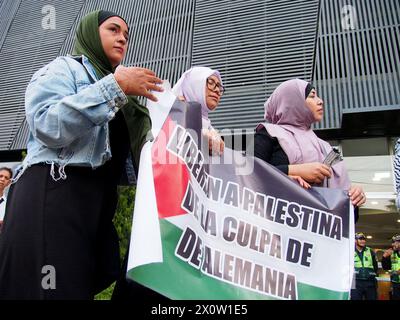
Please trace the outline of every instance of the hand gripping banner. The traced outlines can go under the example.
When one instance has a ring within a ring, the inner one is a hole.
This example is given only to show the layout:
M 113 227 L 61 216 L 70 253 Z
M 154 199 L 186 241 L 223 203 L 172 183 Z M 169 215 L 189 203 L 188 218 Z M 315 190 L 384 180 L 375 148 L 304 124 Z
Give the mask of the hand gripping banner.
M 228 148 L 220 155 L 209 156 L 207 141 L 202 135 L 200 104 L 180 102 L 171 92 L 169 85 L 164 83 L 164 92 L 156 94 L 160 101 L 148 103 L 153 125 L 152 132 L 154 139 L 146 143 L 141 154 L 128 264 L 128 276 L 135 281 L 172 299 L 348 299 L 353 275 L 354 227 L 353 209 L 345 192 L 339 189 L 313 188 L 306 190 L 278 170 L 259 159 Z

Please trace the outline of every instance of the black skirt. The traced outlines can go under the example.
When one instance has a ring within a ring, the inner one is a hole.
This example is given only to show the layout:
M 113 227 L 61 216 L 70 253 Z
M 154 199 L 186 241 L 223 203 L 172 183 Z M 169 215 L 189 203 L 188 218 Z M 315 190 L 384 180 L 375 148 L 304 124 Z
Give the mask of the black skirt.
M 80 167 L 66 167 L 67 180 L 54 181 L 50 174 L 50 165 L 40 164 L 29 167 L 16 183 L 10 187 L 4 223 L 0 236 L 0 299 L 92 299 L 95 294 L 110 285 L 119 275 L 120 269 L 118 237 L 112 222 L 117 202 L 117 185 L 110 180 L 103 167 L 96 170 Z

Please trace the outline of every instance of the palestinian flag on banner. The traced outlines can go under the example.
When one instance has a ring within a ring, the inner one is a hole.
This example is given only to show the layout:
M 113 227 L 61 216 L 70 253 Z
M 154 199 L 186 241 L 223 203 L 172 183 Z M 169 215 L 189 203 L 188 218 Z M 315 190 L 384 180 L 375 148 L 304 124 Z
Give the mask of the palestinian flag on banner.
M 353 273 L 353 253 L 354 225 L 352 209 L 346 194 L 341 190 L 318 188 L 306 190 L 271 166 L 257 159 L 226 147 L 223 156 L 209 156 L 207 145 L 201 135 L 201 110 L 198 104 L 180 102 L 166 86 L 164 93 L 158 94 L 158 103 L 149 102 L 148 106 L 152 118 L 154 139 L 143 147 L 140 163 L 128 264 L 128 277 L 145 286 L 173 299 L 348 299 Z

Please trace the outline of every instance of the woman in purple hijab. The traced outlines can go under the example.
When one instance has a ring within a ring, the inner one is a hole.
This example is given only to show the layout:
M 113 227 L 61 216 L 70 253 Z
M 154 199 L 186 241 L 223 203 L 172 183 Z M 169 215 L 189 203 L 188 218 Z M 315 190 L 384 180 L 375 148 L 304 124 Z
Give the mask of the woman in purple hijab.
M 333 150 L 328 143 L 318 138 L 311 128 L 312 123 L 321 121 L 323 117 L 323 100 L 318 97 L 315 89 L 311 84 L 299 79 L 294 79 L 283 82 L 276 88 L 265 104 L 265 119 L 268 121 L 257 126 L 255 137 L 255 156 L 273 165 L 289 176 L 299 177 L 311 185 L 342 189 L 347 190 L 353 205 L 357 207 L 365 203 L 366 198 L 361 186 L 351 186 L 347 171 L 342 160 L 330 166 L 323 164 L 324 160 Z M 300 183 L 305 187 L 309 185 Z

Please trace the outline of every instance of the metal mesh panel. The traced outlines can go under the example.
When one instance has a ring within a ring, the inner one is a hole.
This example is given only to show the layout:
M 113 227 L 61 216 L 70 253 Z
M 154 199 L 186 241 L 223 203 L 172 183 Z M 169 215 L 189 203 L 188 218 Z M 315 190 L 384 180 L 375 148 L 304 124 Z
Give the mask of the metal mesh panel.
M 24 104 L 24 94 L 29 80 L 34 72 L 57 56 L 61 46 L 83 2 L 75 0 L 68 2 L 68 7 L 63 0 L 45 0 L 22 0 L 10 22 L 0 52 L 0 110 L 1 114 L 0 121 L 0 150 L 26 148 L 27 131 L 24 122 L 25 115 Z M 42 12 L 42 8 L 49 5 L 53 6 L 55 10 L 55 29 L 47 28 L 46 21 L 47 11 Z M 10 3 L 6 0 L 5 5 Z M 3 25 L 3 20 L 0 24 Z
M 316 129 L 341 128 L 341 115 L 346 112 L 377 111 L 395 109 L 400 109 L 400 78 L 399 74 L 400 30 L 400 2 L 396 0 L 323 0 L 321 4 L 320 26 L 319 30 L 315 71 L 314 76 L 318 93 L 323 98 L 326 108 L 324 119 L 320 124 L 316 125 Z
M 110 10 L 116 12 L 125 18 L 130 28 L 130 43 L 128 52 L 123 63 L 125 66 L 139 66 L 148 68 L 154 71 L 157 75 L 163 79 L 167 79 L 173 84 L 190 65 L 190 55 L 192 32 L 192 28 L 194 16 L 194 0 L 177 0 L 173 1 L 163 0 L 149 0 L 135 1 L 117 0 L 115 1 L 87 1 L 80 14 L 77 19 L 78 22 L 81 17 L 91 11 L 98 9 Z M 74 36 L 77 25 L 75 24 L 62 49 L 61 54 L 69 53 L 72 49 Z
M 15 13 L 19 6 L 21 1 L 9 0 L 1 0 L 0 3 L 0 48 L 2 47 L 4 40 L 6 36 Z
M 323 97 L 326 107 L 325 119 L 316 129 L 339 128 L 342 112 L 400 109 L 399 57 L 400 47 L 400 2 L 396 0 L 253 0 L 242 1 L 180 0 L 175 1 L 159 0 L 125 1 L 74 0 L 65 5 L 65 1 L 0 0 L 0 150 L 18 148 L 24 148 L 28 130 L 24 120 L 23 98 L 26 85 L 34 71 L 60 54 L 65 54 L 71 51 L 77 23 L 82 16 L 95 9 L 113 10 L 125 17 L 130 27 L 130 46 L 124 64 L 142 66 L 154 70 L 158 75 L 174 84 L 181 74 L 192 65 L 205 65 L 220 70 L 227 90 L 217 110 L 209 115 L 216 128 L 254 128 L 264 115 L 263 104 L 276 86 L 283 81 L 296 77 L 315 81 L 319 94 Z M 57 9 L 57 29 L 44 31 L 40 24 L 43 17 L 42 6 L 51 4 Z M 356 22 L 353 28 L 344 30 L 343 21 L 347 13 L 341 11 L 346 4 L 355 7 Z
M 0 80 L 0 150 L 25 148 L 29 129 L 24 121 L 24 93 L 28 82 L 33 73 L 43 65 L 49 62 L 58 55 L 64 55 L 72 51 L 77 24 L 81 17 L 94 10 L 101 9 L 114 11 L 125 18 L 130 27 L 130 45 L 124 64 L 128 66 L 134 65 L 149 68 L 156 72 L 161 78 L 169 80 L 173 84 L 190 65 L 190 58 L 194 12 L 194 0 L 178 0 L 174 1 L 162 0 L 127 1 L 120 0 L 108 1 L 69 1 L 67 7 L 64 1 L 35 1 L 23 0 L 11 26 L 0 54 L 0 68 L 2 76 Z M 57 28 L 53 30 L 42 30 L 40 23 L 42 18 L 41 7 L 51 4 L 56 8 L 57 18 Z
M 219 129 L 228 128 L 254 128 L 263 118 L 264 111 L 263 104 L 278 84 L 288 79 L 299 77 L 307 80 L 311 80 L 317 26 L 319 1 L 254 0 L 244 1 L 223 1 L 197 0 L 196 5 L 196 15 L 194 31 L 192 65 L 204 65 L 217 69 L 221 72 L 226 91 L 217 110 L 210 115 L 213 125 Z

